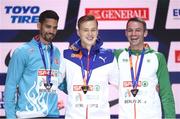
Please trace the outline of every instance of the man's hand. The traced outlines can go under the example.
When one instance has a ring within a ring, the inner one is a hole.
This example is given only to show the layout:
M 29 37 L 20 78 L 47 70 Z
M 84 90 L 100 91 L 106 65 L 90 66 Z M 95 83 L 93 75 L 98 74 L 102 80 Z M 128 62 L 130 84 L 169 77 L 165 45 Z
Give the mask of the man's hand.
M 71 44 L 69 47 L 69 49 L 76 51 L 80 50 L 73 45 L 75 44 Z
M 64 104 L 63 100 L 59 100 L 61 101 L 58 101 L 58 105 L 57 105 L 59 110 L 64 108 Z
M 156 90 L 159 94 L 160 90 L 160 85 L 158 83 L 156 86 Z

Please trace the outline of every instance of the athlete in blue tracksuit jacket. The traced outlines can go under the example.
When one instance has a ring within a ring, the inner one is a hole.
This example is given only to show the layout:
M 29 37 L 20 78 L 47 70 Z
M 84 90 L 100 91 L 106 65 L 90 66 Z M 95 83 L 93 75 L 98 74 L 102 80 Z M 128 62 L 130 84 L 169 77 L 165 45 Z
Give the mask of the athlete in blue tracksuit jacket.
M 56 92 L 59 84 L 59 73 L 58 73 L 60 62 L 60 53 L 58 49 L 52 45 L 52 41 L 57 31 L 57 25 L 59 17 L 54 11 L 48 10 L 42 13 L 41 13 L 38 25 L 38 27 L 40 30 L 40 34 L 35 37 L 29 42 L 24 44 L 16 49 L 13 54 L 9 64 L 8 69 L 6 80 L 5 89 L 5 110 L 7 118 L 17 118 L 15 117 L 21 118 L 44 117 L 59 117 L 59 112 L 57 104 L 58 102 L 58 96 Z

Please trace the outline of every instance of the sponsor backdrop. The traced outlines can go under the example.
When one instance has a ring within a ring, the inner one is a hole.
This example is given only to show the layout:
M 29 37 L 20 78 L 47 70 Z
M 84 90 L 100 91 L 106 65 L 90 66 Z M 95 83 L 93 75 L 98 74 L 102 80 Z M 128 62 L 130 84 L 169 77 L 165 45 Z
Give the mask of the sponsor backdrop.
M 43 11 L 47 9 L 51 9 L 56 11 L 60 15 L 60 20 L 58 26 L 58 31 L 54 44 L 59 48 L 61 52 L 71 43 L 78 39 L 76 32 L 76 27 L 77 19 L 83 15 L 87 14 L 91 14 L 95 15 L 99 22 L 99 27 L 100 31 L 99 34 L 100 38 L 104 40 L 103 48 L 121 48 L 128 47 L 129 45 L 125 36 L 124 33 L 125 26 L 128 19 L 135 16 L 141 17 L 145 19 L 149 30 L 149 36 L 145 39 L 147 43 L 156 50 L 162 52 L 165 56 L 167 60 L 167 64 L 170 74 L 170 78 L 174 95 L 176 106 L 176 113 L 178 118 L 180 118 L 180 95 L 178 92 L 180 89 L 180 0 L 102 0 L 56 0 L 1 0 L 0 3 L 0 116 L 5 116 L 4 109 L 4 104 L 3 100 L 4 96 L 4 87 L 7 69 L 9 61 L 15 48 L 24 43 L 25 42 L 30 41 L 32 37 L 38 33 L 36 25 L 38 18 L 39 14 Z M 109 85 L 110 90 L 115 93 L 110 93 L 109 99 L 111 110 L 112 117 L 117 117 L 118 109 L 118 101 L 117 90 L 110 86 Z M 59 96 L 59 100 L 63 99 L 66 106 L 66 94 L 58 90 Z M 65 109 L 60 110 L 62 116 L 64 115 Z

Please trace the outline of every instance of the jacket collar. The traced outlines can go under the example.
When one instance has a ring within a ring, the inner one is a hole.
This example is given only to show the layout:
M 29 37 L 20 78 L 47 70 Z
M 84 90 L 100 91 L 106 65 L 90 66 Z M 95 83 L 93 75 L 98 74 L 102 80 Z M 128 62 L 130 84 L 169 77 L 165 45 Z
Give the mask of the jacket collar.
M 32 39 L 32 43 L 36 45 L 38 47 L 39 46 L 38 43 L 40 42 L 39 37 L 38 35 L 34 36 Z M 43 50 L 47 49 L 48 51 L 51 47 L 51 45 L 49 44 L 47 45 L 43 43 L 41 43 L 42 47 Z
M 151 48 L 150 47 L 146 42 L 144 45 L 145 50 L 145 54 L 155 51 Z M 131 50 L 132 54 L 135 55 L 140 55 L 142 51 L 143 50 Z M 128 53 L 128 48 L 126 48 L 125 49 Z
M 90 51 L 89 55 L 93 55 L 99 52 L 99 50 L 103 44 L 103 41 L 101 39 L 97 39 L 95 45 L 92 46 Z M 73 46 L 77 49 L 78 52 L 81 51 L 83 55 L 87 56 L 88 54 L 88 50 L 82 47 L 80 40 L 81 39 L 77 40 L 74 44 L 73 42 Z

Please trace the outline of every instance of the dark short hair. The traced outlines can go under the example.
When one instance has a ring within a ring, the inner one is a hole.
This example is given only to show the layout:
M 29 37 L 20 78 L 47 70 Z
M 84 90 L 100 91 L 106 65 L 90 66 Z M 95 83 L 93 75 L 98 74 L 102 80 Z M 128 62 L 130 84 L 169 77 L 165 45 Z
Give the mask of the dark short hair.
M 50 18 L 54 19 L 58 21 L 59 20 L 59 16 L 58 15 L 55 11 L 51 10 L 45 10 L 47 11 L 43 11 L 40 15 L 39 18 L 39 22 L 42 23 L 46 20 L 44 19 Z
M 138 22 L 143 24 L 144 30 L 147 30 L 147 26 L 146 23 L 142 18 L 138 17 L 132 17 L 134 18 L 130 18 L 127 22 L 126 27 L 127 28 L 129 22 L 133 21 Z
M 78 21 L 78 28 L 80 28 L 80 25 L 85 22 L 87 21 L 91 21 L 95 20 L 97 24 L 98 27 L 98 22 L 95 17 L 96 16 L 90 15 L 85 15 L 81 17 L 80 17 Z

